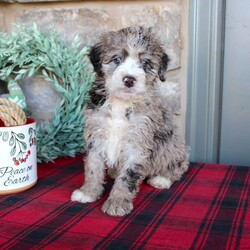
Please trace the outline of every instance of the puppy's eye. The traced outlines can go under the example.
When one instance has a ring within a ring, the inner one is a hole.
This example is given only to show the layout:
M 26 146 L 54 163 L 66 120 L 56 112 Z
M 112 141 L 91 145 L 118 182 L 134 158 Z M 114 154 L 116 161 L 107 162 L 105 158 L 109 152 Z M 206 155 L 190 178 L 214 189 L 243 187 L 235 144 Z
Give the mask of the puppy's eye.
M 152 65 L 151 61 L 148 59 L 143 59 L 142 62 L 142 67 L 145 69 L 152 69 L 153 68 Z
M 121 64 L 122 62 L 122 58 L 120 57 L 115 57 L 113 60 L 113 61 L 117 66 Z

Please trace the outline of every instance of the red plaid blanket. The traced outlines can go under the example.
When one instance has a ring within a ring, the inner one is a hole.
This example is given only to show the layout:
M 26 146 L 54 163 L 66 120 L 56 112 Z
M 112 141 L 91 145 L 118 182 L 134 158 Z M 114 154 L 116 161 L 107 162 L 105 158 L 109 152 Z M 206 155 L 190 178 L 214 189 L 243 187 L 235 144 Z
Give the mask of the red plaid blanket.
M 54 163 L 39 165 L 39 180 L 35 187 L 15 195 L 0 196 L 0 249 L 129 249 L 207 249 L 211 250 L 220 249 L 250 249 L 250 168 L 223 165 L 201 164 L 193 164 L 182 180 L 176 183 L 168 190 L 157 190 L 145 184 L 142 185 L 141 190 L 134 204 L 135 210 L 130 214 L 121 218 L 111 217 L 101 212 L 101 207 L 112 186 L 112 181 L 108 180 L 105 187 L 104 197 L 99 201 L 89 204 L 83 204 L 71 202 L 70 197 L 73 190 L 80 187 L 83 181 L 83 170 L 81 157 L 59 160 Z

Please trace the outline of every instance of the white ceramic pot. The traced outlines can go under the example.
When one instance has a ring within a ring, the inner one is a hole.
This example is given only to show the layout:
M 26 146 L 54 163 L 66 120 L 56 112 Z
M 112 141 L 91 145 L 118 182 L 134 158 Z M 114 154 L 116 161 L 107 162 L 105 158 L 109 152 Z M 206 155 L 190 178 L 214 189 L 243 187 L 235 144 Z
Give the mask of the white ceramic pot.
M 36 184 L 37 180 L 37 165 L 36 142 L 36 122 L 32 119 L 28 118 L 25 125 L 6 127 L 0 127 L 0 195 L 14 193 L 23 191 L 31 187 Z

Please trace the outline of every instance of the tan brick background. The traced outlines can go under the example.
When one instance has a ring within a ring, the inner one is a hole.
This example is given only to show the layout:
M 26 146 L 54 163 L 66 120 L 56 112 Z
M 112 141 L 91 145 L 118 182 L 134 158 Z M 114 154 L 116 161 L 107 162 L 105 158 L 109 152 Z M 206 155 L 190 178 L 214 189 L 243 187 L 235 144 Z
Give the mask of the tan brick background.
M 75 35 L 79 35 L 83 46 L 89 46 L 93 45 L 101 33 L 110 30 L 115 30 L 132 25 L 141 25 L 154 27 L 160 37 L 171 60 L 166 82 L 162 84 L 162 92 L 169 101 L 169 105 L 177 115 L 177 120 L 181 128 L 181 133 L 185 134 L 186 95 L 188 32 L 188 0 L 135 1 L 27 1 L 0 1 L 0 31 L 10 32 L 13 23 L 20 23 L 31 24 L 35 22 L 41 30 L 46 32 L 50 26 L 55 27 L 60 33 L 63 39 L 70 42 Z M 24 87 L 30 103 L 34 112 L 41 109 L 41 105 L 47 105 L 40 102 L 45 98 L 33 98 L 34 95 L 42 96 L 46 95 L 50 101 L 57 97 L 53 91 L 49 91 L 50 86 L 40 82 L 33 85 L 28 80 L 29 86 Z

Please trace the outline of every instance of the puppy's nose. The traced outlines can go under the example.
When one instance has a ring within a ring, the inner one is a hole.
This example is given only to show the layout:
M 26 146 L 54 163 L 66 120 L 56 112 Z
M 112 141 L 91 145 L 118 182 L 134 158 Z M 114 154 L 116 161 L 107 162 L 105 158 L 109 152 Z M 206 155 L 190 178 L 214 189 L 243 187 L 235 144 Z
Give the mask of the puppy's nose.
M 135 85 L 136 81 L 136 79 L 134 77 L 130 76 L 125 76 L 123 79 L 124 85 L 129 88 L 133 87 Z

